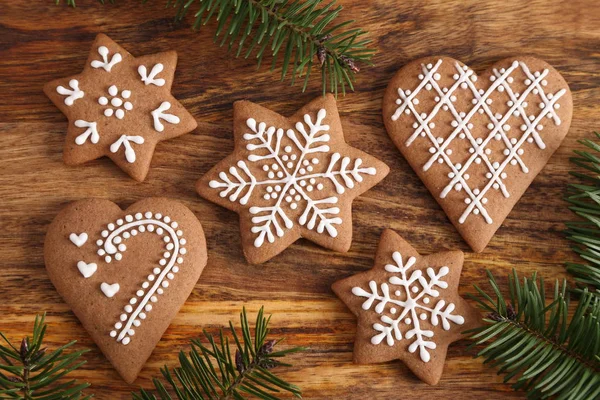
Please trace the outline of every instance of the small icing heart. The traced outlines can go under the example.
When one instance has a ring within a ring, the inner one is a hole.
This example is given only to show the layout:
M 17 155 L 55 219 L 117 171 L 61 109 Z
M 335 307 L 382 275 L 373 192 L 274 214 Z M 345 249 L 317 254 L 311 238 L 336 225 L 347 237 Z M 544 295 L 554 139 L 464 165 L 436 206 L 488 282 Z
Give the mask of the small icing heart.
M 87 233 L 84 232 L 78 235 L 75 233 L 71 233 L 69 237 L 72 243 L 79 247 L 83 246 L 87 241 L 88 237 Z
M 83 261 L 78 261 L 77 266 L 80 272 L 83 276 L 84 278 L 88 278 L 92 276 L 97 270 L 97 264 L 93 263 L 89 263 L 89 264 Z
M 103 282 L 101 285 L 101 289 L 104 294 L 108 297 L 111 298 L 120 290 L 120 286 L 118 283 L 112 284 L 108 284 Z

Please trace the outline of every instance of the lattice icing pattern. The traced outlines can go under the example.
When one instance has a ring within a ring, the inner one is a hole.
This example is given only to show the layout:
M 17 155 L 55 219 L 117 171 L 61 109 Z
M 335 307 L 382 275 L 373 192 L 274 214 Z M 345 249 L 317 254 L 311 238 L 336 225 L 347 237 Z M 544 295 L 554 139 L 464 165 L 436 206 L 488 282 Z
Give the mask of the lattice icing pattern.
M 114 260 L 118 262 L 122 259 L 124 252 L 128 249 L 125 243 L 129 238 L 145 233 L 153 233 L 162 237 L 165 247 L 158 263 L 142 284 L 140 288 L 124 307 L 121 315 L 109 335 L 124 345 L 129 344 L 135 334 L 135 330 L 147 316 L 152 309 L 153 305 L 169 286 L 169 282 L 175 278 L 175 274 L 179 272 L 186 250 L 185 246 L 186 242 L 176 220 L 172 221 L 170 217 L 148 211 L 127 216 L 107 225 L 106 229 L 101 232 L 102 239 L 98 239 L 96 243 L 99 248 L 97 254 L 102 257 L 106 263 L 110 263 Z
M 396 342 L 405 339 L 411 341 L 408 348 L 410 353 L 415 353 L 418 348 L 420 357 L 423 362 L 429 362 L 431 357 L 429 351 L 437 347 L 433 339 L 435 331 L 422 327 L 423 321 L 427 321 L 434 327 L 440 326 L 447 331 L 452 328 L 452 324 L 461 325 L 465 322 L 464 317 L 453 313 L 455 309 L 455 304 L 438 298 L 441 290 L 448 288 L 448 283 L 443 279 L 449 273 L 449 269 L 446 265 L 436 270 L 430 267 L 426 269 L 427 278 L 420 270 L 409 271 L 416 263 L 416 257 L 410 257 L 404 262 L 402 255 L 398 252 L 394 252 L 392 256 L 395 263 L 386 265 L 384 270 L 396 274 L 388 279 L 389 284 L 370 280 L 368 290 L 358 287 L 353 287 L 352 292 L 355 296 L 367 298 L 362 305 L 362 310 L 372 310 L 381 315 L 379 323 L 374 323 L 372 327 L 375 333 L 371 340 L 372 345 L 379 345 L 384 341 L 389 346 L 394 346 Z M 408 329 L 403 336 L 402 331 Z
M 444 199 L 453 191 L 463 193 L 465 207 L 457 222 L 462 224 L 472 215 L 480 215 L 489 225 L 494 221 L 486 205 L 490 191 L 499 191 L 504 198 L 510 197 L 509 176 L 519 173 L 528 173 L 529 169 L 523 159 L 529 145 L 544 150 L 546 147 L 543 135 L 544 124 L 551 123 L 558 125 L 562 123 L 556 111 L 561 105 L 559 100 L 566 92 L 565 87 L 553 93 L 546 93 L 548 69 L 532 72 L 524 62 L 515 61 L 507 68 L 493 69 L 488 89 L 478 88 L 477 77 L 471 69 L 454 61 L 451 83 L 447 86 L 439 83 L 449 81 L 439 72 L 444 60 L 439 60 L 434 64 L 422 64 L 416 88 L 398 88 L 397 109 L 390 119 L 397 121 L 403 118 L 413 118 L 412 133 L 405 142 L 406 148 L 420 140 L 429 142 L 429 155 L 422 167 L 425 172 L 444 174 L 447 178 L 439 196 Z M 470 104 L 466 107 L 457 107 L 457 98 L 468 97 Z M 474 135 L 474 124 L 485 126 L 485 135 Z M 525 89 L 519 92 L 514 88 L 517 83 Z M 423 102 L 434 107 L 422 107 Z M 480 167 L 484 167 L 483 177 Z
M 336 226 L 344 223 L 339 216 L 338 196 L 324 195 L 325 184 L 331 183 L 339 195 L 361 183 L 364 175 L 376 175 L 375 167 L 363 166 L 360 158 L 352 159 L 335 152 L 330 152 L 328 132 L 330 128 L 326 123 L 326 109 L 320 109 L 314 119 L 308 114 L 304 114 L 302 122 L 297 122 L 294 129 L 284 130 L 250 118 L 246 122 L 248 131 L 242 136 L 246 143 L 245 147 L 250 153 L 245 160 L 240 160 L 226 171 L 220 171 L 218 180 L 210 180 L 209 186 L 220 191 L 220 196 L 243 205 L 249 205 L 249 212 L 253 215 L 251 232 L 256 234 L 253 246 L 261 247 L 266 240 L 270 243 L 274 243 L 277 237 L 283 237 L 286 229 L 292 229 L 295 223 L 320 233 L 326 232 L 332 237 L 336 237 L 338 233 Z M 328 163 L 322 163 L 316 155 L 328 152 Z

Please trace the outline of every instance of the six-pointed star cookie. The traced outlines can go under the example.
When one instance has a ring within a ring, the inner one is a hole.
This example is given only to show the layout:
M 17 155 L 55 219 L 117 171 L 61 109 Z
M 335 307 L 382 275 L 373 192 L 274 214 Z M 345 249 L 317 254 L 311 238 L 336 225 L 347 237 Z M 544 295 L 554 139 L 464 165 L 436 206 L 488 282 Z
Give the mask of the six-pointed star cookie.
M 177 52 L 169 51 L 136 58 L 105 35 L 99 34 L 95 40 L 82 73 L 73 76 L 52 81 L 45 85 L 44 91 L 51 100 L 67 117 L 69 122 L 63 156 L 65 164 L 76 165 L 107 155 L 127 173 L 138 181 L 144 180 L 148 172 L 154 148 L 158 142 L 182 135 L 196 129 L 197 122 L 170 93 L 177 60 Z
M 289 118 L 247 101 L 234 102 L 234 152 L 218 164 L 199 180 L 196 187 L 201 196 L 224 207 L 239 213 L 243 248 L 246 257 L 251 264 L 265 262 L 282 251 L 299 238 L 304 237 L 324 247 L 339 251 L 347 251 L 351 244 L 352 233 L 351 212 L 352 200 L 382 180 L 390 170 L 385 164 L 371 156 L 345 143 L 334 96 L 329 95 L 314 100 Z
M 479 313 L 457 294 L 464 256 L 462 252 L 454 251 L 422 256 L 409 244 L 391 230 L 385 230 L 380 240 L 375 259 L 375 266 L 369 271 L 357 274 L 334 283 L 332 289 L 358 318 L 358 324 L 354 350 L 354 362 L 359 363 L 374 363 L 400 359 L 421 379 L 429 384 L 437 384 L 441 376 L 449 344 L 462 338 L 461 332 L 479 326 L 481 319 Z

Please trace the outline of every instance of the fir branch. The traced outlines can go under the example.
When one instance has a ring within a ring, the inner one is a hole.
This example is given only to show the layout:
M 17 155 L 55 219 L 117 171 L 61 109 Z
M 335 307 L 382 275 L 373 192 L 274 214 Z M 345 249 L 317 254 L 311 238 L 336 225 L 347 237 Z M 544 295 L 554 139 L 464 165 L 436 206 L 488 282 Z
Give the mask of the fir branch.
M 577 282 L 584 286 L 588 286 L 591 290 L 595 290 L 595 294 L 600 297 L 600 153 L 600 144 L 592 140 L 586 139 L 578 141 L 590 150 L 585 151 L 575 150 L 576 157 L 571 157 L 570 161 L 577 166 L 589 172 L 583 172 L 571 171 L 571 175 L 579 179 L 581 183 L 574 183 L 569 185 L 566 200 L 572 205 L 568 208 L 584 220 L 568 222 L 566 232 L 567 238 L 574 242 L 573 249 L 586 263 L 566 263 L 566 270 L 574 275 Z M 596 139 L 600 139 L 600 133 L 594 132 Z
M 478 296 L 471 296 L 487 314 L 482 327 L 471 330 L 471 339 L 475 341 L 472 346 L 486 344 L 476 357 L 485 357 L 484 363 L 499 368 L 498 374 L 505 374 L 504 382 L 513 381 L 514 390 L 525 390 L 529 399 L 544 399 L 552 397 L 558 399 L 592 399 L 600 397 L 600 300 L 583 289 L 574 313 L 568 323 L 569 293 L 565 280 L 562 285 L 556 280 L 553 294 L 548 305 L 543 280 L 534 274 L 530 279 L 523 278 L 522 284 L 515 270 L 509 277 L 509 299 L 503 296 L 493 275 L 487 271 L 493 291 L 491 296 L 477 286 Z
M 289 354 L 304 350 L 301 346 L 275 352 L 275 346 L 281 341 L 267 340 L 270 318 L 264 316 L 263 306 L 256 317 L 253 340 L 245 308 L 240 315 L 241 329 L 241 338 L 230 321 L 229 327 L 236 350 L 233 356 L 230 347 L 230 341 L 221 328 L 217 342 L 212 335 L 205 331 L 203 333 L 208 345 L 204 344 L 198 339 L 192 340 L 192 347 L 188 356 L 182 350 L 179 355 L 180 366 L 171 371 L 166 365 L 160 370 L 167 384 L 158 379 L 152 379 L 160 400 L 173 400 L 167 386 L 169 386 L 176 399 L 182 400 L 227 399 L 242 400 L 245 394 L 268 400 L 277 400 L 276 394 L 281 391 L 288 392 L 301 399 L 301 389 L 285 381 L 269 370 L 281 366 L 290 366 L 279 359 Z M 140 393 L 133 393 L 134 400 L 156 400 L 155 395 L 141 388 Z
M 347 87 L 354 91 L 355 74 L 360 71 L 359 64 L 370 65 L 375 49 L 366 47 L 371 41 L 364 38 L 367 33 L 360 28 L 349 28 L 354 21 L 336 22 L 343 7 L 332 0 L 328 3 L 320 0 L 167 0 L 167 7 L 171 6 L 177 9 L 176 20 L 182 20 L 196 2 L 198 6 L 193 12 L 195 18 L 193 26 L 196 30 L 214 19 L 216 23 L 215 40 L 221 46 L 227 45 L 228 51 L 236 57 L 242 56 L 247 58 L 254 54 L 259 68 L 266 55 L 272 56 L 271 72 L 281 63 L 281 81 L 289 74 L 292 86 L 298 78 L 303 78 L 302 92 L 305 92 L 314 68 L 319 68 L 323 94 L 329 91 L 337 95 L 340 90 L 344 95 Z M 69 5 L 75 6 L 75 0 L 66 0 Z
M 88 350 L 82 350 L 66 354 L 65 350 L 74 345 L 76 341 L 71 342 L 58 348 L 54 352 L 49 352 L 46 347 L 42 347 L 47 327 L 44 314 L 35 318 L 32 338 L 26 337 L 22 340 L 18 348 L 9 341 L 4 334 L 0 332 L 0 336 L 8 346 L 0 345 L 0 399 L 15 399 L 32 400 L 36 399 L 53 400 L 90 399 L 91 395 L 83 397 L 82 391 L 90 385 L 87 383 L 79 383 L 75 380 L 69 380 L 65 381 L 64 377 L 85 363 L 85 361 L 79 361 L 79 357 Z

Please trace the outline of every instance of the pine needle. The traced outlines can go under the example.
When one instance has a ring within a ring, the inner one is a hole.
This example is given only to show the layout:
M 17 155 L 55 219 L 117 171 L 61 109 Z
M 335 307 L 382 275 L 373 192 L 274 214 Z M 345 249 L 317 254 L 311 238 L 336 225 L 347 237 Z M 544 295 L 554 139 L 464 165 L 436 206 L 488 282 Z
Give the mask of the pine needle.
M 535 274 L 529 279 L 520 279 L 514 270 L 509 279 L 510 299 L 506 299 L 500 291 L 493 275 L 488 271 L 489 281 L 494 291 L 493 296 L 486 295 L 484 290 L 475 286 L 479 294 L 472 297 L 487 314 L 482 327 L 469 331 L 470 337 L 474 342 L 471 347 L 484 346 L 475 357 L 484 357 L 484 363 L 497 368 L 499 374 L 504 374 L 504 382 L 512 381 L 514 390 L 526 390 L 528 399 L 600 399 L 600 299 L 583 288 L 573 316 L 568 320 L 569 298 L 570 294 L 565 281 L 561 284 L 556 280 L 553 293 L 548 303 L 544 290 L 544 281 Z
M 88 351 L 86 350 L 67 353 L 64 351 L 76 343 L 72 341 L 51 352 L 42 346 L 46 329 L 45 314 L 35 319 L 32 337 L 25 337 L 21 342 L 18 348 L 9 341 L 2 332 L 0 336 L 7 346 L 0 344 L 0 399 L 53 400 L 90 399 L 92 395 L 84 396 L 82 391 L 88 387 L 89 383 L 81 383 L 65 378 L 69 373 L 83 365 L 86 361 L 79 361 L 80 356 Z
M 289 75 L 293 86 L 299 80 L 303 81 L 302 92 L 306 90 L 311 76 L 320 77 L 323 94 L 329 91 L 336 95 L 340 92 L 345 95 L 347 89 L 354 91 L 355 74 L 359 72 L 361 65 L 370 65 L 376 49 L 368 48 L 369 40 L 365 38 L 366 32 L 359 28 L 349 28 L 354 21 L 337 22 L 343 7 L 332 0 L 327 3 L 323 0 L 167 0 L 166 6 L 176 8 L 176 19 L 181 21 L 190 11 L 194 17 L 193 27 L 197 30 L 211 21 L 215 22 L 215 43 L 222 47 L 226 46 L 228 52 L 236 58 L 242 56 L 246 58 L 253 56 L 259 68 L 266 57 L 271 57 L 271 72 L 280 65 L 282 82 Z M 66 0 L 68 5 L 75 7 L 75 0 Z M 320 74 L 311 73 L 314 68 L 320 69 Z
M 240 315 L 241 335 L 239 335 L 231 322 L 229 324 L 235 352 L 231 352 L 229 340 L 221 329 L 218 336 L 218 342 L 209 332 L 203 331 L 205 343 L 198 339 L 192 340 L 192 347 L 189 354 L 180 351 L 179 358 L 180 366 L 172 370 L 165 366 L 161 371 L 163 377 L 167 384 L 158 379 L 152 380 L 159 397 L 141 388 L 140 393 L 133 393 L 134 400 L 188 400 L 245 399 L 244 394 L 267 400 L 277 400 L 276 393 L 287 392 L 301 399 L 301 389 L 270 372 L 273 368 L 290 365 L 279 360 L 286 355 L 305 350 L 305 348 L 297 347 L 278 351 L 274 351 L 279 341 L 267 340 L 269 317 L 265 317 L 263 307 L 258 312 L 254 326 L 254 339 L 252 338 L 250 325 L 245 308 Z M 168 385 L 175 397 L 166 389 Z

